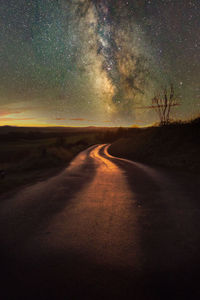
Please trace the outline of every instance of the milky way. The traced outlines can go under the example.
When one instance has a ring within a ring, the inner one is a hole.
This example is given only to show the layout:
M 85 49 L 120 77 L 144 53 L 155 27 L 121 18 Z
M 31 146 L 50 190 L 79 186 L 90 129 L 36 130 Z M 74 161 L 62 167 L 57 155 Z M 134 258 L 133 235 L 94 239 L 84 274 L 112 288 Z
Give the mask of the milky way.
M 1 44 L 0 55 L 1 68 L 0 73 L 1 79 L 0 102 L 1 106 L 0 117 L 0 125 L 6 124 L 45 125 L 71 125 L 75 126 L 96 125 L 110 126 L 115 125 L 147 125 L 157 121 L 155 113 L 148 107 L 154 94 L 173 82 L 177 97 L 181 104 L 174 112 L 173 118 L 185 119 L 190 118 L 200 111 L 200 93 L 199 89 L 200 69 L 198 64 L 200 43 L 199 21 L 200 4 L 198 0 L 188 1 L 174 1 L 170 0 L 156 1 L 134 0 L 128 1 L 98 0 L 39 0 L 35 1 L 15 0 L 8 0 L 1 5 Z

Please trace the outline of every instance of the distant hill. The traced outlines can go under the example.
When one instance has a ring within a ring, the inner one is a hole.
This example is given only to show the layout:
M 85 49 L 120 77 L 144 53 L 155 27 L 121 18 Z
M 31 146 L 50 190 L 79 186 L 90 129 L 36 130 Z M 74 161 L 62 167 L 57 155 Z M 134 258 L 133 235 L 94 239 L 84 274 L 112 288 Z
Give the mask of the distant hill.
M 7 134 L 11 132 L 37 132 L 42 133 L 57 132 L 55 133 L 62 132 L 67 132 L 65 133 L 73 132 L 77 132 L 79 133 L 84 132 L 99 131 L 103 130 L 112 131 L 112 130 L 118 128 L 116 127 L 97 127 L 93 126 L 83 127 L 64 127 L 60 126 L 56 127 L 23 127 L 4 125 L 6 126 L 0 126 L 0 135 L 3 134 Z

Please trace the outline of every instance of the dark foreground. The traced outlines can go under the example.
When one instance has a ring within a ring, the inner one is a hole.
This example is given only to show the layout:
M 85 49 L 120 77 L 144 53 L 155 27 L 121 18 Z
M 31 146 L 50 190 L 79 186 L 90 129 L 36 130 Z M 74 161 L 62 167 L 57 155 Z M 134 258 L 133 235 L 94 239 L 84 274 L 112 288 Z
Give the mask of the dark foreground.
M 200 261 L 200 202 L 199 179 L 190 175 L 181 173 L 173 174 L 155 170 L 144 165 L 111 157 L 107 151 L 107 146 L 102 145 L 92 147 L 78 155 L 66 170 L 59 175 L 26 188 L 10 199 L 5 198 L 1 200 L 0 209 L 1 279 L 1 299 L 135 299 L 200 299 L 199 279 Z

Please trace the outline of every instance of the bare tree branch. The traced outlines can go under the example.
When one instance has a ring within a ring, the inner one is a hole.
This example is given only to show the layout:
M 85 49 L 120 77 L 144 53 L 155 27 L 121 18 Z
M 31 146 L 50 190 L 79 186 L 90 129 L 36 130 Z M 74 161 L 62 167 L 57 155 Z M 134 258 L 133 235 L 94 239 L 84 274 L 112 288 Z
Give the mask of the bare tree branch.
M 162 96 L 159 94 L 155 96 L 154 97 L 152 100 L 152 105 L 148 107 L 154 109 L 158 115 L 160 120 L 161 125 L 165 125 L 169 124 L 170 120 L 170 115 L 172 107 L 180 105 L 179 104 L 175 96 L 173 84 L 172 85 L 171 83 L 169 93 L 168 90 L 169 89 L 165 88 L 163 90 L 163 96 Z

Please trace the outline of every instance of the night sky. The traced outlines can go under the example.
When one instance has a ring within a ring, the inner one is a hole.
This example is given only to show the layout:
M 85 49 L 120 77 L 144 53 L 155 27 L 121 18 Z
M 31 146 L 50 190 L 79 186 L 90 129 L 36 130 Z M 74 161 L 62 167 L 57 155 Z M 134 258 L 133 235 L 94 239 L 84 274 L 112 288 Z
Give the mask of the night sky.
M 147 108 L 150 104 L 153 96 L 164 87 L 173 83 L 180 106 L 176 107 L 173 112 L 173 118 L 184 120 L 195 116 L 200 113 L 200 0 L 117 0 L 7 0 L 1 1 L 0 13 L 0 124 L 35 126 L 48 125 L 85 126 L 130 126 L 135 124 L 140 126 L 152 124 L 158 120 L 155 112 Z

